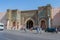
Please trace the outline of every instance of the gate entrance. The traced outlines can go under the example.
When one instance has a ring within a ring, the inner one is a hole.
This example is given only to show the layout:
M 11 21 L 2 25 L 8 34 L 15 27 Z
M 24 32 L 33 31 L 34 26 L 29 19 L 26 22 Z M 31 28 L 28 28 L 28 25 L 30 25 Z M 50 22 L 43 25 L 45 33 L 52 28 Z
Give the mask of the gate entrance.
M 29 29 L 33 27 L 33 21 L 32 20 L 28 20 L 26 24 L 26 28 Z

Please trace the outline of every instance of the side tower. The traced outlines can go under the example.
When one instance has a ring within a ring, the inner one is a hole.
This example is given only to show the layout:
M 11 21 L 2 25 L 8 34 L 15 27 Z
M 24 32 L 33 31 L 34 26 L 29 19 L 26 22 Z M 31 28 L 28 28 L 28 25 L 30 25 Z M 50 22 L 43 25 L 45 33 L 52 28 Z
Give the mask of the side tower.
M 38 8 L 38 18 L 39 28 L 40 26 L 43 30 L 47 28 L 47 27 L 51 27 L 51 8 L 52 8 L 50 4 L 46 5 L 48 6 L 43 6 Z
M 7 29 L 8 29 L 12 30 L 10 29 L 14 30 L 18 30 L 20 27 L 19 28 L 20 24 L 20 11 L 16 10 L 12 10 L 8 9 L 7 12 Z

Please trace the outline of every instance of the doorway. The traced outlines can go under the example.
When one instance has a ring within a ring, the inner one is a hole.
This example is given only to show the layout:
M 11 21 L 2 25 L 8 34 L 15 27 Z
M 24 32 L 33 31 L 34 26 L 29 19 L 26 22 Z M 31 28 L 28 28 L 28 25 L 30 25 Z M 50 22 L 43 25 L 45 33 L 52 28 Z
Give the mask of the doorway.
M 42 30 L 45 30 L 46 28 L 46 23 L 43 19 L 41 22 L 41 26 Z

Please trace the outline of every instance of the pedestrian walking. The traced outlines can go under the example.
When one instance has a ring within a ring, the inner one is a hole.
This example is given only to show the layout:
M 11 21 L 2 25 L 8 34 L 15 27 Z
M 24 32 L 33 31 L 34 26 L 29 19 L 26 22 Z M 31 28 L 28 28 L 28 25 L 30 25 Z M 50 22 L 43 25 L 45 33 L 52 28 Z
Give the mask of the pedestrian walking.
M 27 31 L 25 26 L 23 29 L 25 32 Z
M 56 33 L 58 33 L 58 30 L 56 26 Z
M 40 35 L 42 32 L 42 28 L 38 28 L 40 29 Z
M 40 30 L 39 27 L 36 27 L 37 34 L 38 33 L 39 33 Z

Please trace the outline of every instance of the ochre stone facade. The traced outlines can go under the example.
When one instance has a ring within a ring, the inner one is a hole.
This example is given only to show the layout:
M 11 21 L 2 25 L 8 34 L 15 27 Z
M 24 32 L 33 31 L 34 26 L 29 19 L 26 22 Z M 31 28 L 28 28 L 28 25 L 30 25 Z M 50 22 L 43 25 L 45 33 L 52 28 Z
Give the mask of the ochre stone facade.
M 52 8 L 51 5 L 45 5 L 47 6 L 38 7 L 38 9 L 36 10 L 29 10 L 25 11 L 13 10 L 8 9 L 7 12 L 7 29 L 11 29 L 10 30 L 12 29 L 19 30 L 24 27 L 28 29 L 32 28 L 33 27 L 41 27 L 42 29 L 46 29 L 47 27 L 51 27 L 52 22 L 51 21 L 52 17 L 51 16 L 51 12 Z

